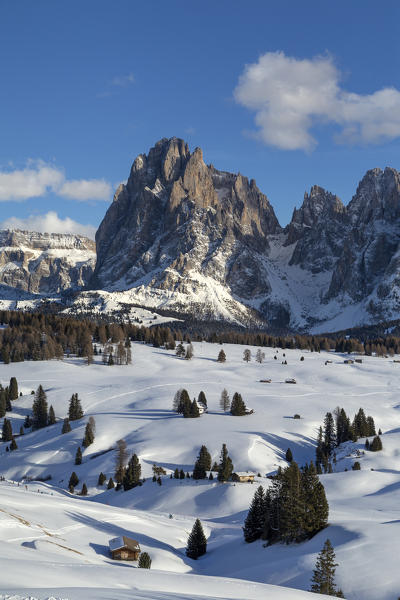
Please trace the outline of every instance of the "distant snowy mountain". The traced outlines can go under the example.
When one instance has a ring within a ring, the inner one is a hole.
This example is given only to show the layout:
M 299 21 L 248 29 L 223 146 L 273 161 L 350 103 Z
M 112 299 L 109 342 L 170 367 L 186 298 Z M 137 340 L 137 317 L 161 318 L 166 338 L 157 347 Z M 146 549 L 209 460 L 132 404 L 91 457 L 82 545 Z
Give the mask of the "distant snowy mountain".
M 72 310 L 94 311 L 125 315 L 129 305 L 140 305 L 151 310 L 166 309 L 195 317 L 284 330 L 331 331 L 359 325 L 400 318 L 400 174 L 392 168 L 370 170 L 366 173 L 350 203 L 346 207 L 338 197 L 318 186 L 313 186 L 299 209 L 295 209 L 291 221 L 284 229 L 280 226 L 270 203 L 254 182 L 239 174 L 232 174 L 205 164 L 199 147 L 191 153 L 183 139 L 161 139 L 149 152 L 136 157 L 126 185 L 120 185 L 96 235 L 96 261 L 93 242 L 80 236 L 0 231 L 0 282 L 9 287 L 0 292 L 0 298 L 14 298 L 15 289 L 43 296 L 56 295 L 65 290 L 86 290 L 84 295 L 76 300 Z

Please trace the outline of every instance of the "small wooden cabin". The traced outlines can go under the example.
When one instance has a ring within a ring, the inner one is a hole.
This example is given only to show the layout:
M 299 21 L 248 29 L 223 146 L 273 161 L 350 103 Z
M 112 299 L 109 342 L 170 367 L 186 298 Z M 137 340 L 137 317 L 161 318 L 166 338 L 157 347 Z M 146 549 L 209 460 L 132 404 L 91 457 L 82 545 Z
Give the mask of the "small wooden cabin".
M 232 474 L 232 481 L 239 482 L 251 482 L 251 484 L 254 480 L 255 475 L 247 472 L 236 472 Z
M 138 542 L 126 536 L 120 536 L 109 541 L 109 546 L 111 555 L 114 560 L 118 560 L 137 561 L 139 557 L 140 553 L 140 547 Z
M 344 364 L 354 364 L 354 360 L 350 359 L 345 359 L 344 362 Z

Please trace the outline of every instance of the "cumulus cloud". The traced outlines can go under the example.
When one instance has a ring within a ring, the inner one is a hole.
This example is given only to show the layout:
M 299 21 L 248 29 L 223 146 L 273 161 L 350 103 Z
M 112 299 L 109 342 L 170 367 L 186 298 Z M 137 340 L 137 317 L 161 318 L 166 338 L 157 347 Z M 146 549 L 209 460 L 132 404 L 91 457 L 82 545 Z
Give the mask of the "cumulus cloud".
M 103 179 L 83 180 L 67 180 L 63 170 L 47 164 L 42 161 L 29 161 L 25 168 L 5 171 L 0 171 L 0 201 L 22 201 L 32 198 L 43 196 L 50 191 L 60 196 L 80 201 L 97 200 L 101 200 L 105 201 L 109 200 L 112 194 L 112 189 L 110 184 Z
M 84 235 L 94 240 L 96 229 L 93 225 L 84 225 L 77 222 L 68 217 L 64 219 L 59 217 L 55 211 L 50 211 L 43 215 L 31 215 L 24 219 L 15 217 L 11 217 L 0 223 L 0 229 L 17 229 L 47 233 L 68 233 Z
M 257 62 L 246 66 L 234 91 L 234 96 L 237 102 L 255 112 L 256 136 L 266 144 L 286 150 L 311 150 L 316 147 L 317 141 L 311 132 L 314 125 L 324 123 L 334 123 L 340 128 L 335 140 L 341 143 L 379 143 L 391 140 L 400 136 L 400 91 L 393 88 L 385 88 L 365 95 L 348 92 L 340 86 L 341 75 L 330 56 L 318 56 L 311 59 L 299 59 L 287 56 L 282 52 L 263 54 Z

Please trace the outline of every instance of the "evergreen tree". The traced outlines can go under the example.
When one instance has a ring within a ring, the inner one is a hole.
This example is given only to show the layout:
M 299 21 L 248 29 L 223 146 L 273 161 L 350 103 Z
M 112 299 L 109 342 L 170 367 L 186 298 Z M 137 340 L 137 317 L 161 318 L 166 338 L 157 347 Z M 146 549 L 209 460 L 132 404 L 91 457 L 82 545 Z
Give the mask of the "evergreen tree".
M 207 542 L 200 520 L 196 519 L 191 532 L 188 539 L 186 550 L 186 554 L 189 558 L 196 559 L 206 553 L 207 546 Z
M 188 393 L 186 389 L 182 389 L 181 391 L 179 403 L 177 412 L 184 415 L 185 413 L 190 416 L 191 408 L 191 401 Z
M 231 460 L 228 454 L 228 451 L 225 443 L 222 446 L 220 462 L 218 469 L 218 481 L 225 482 L 229 480 L 232 474 L 233 470 L 233 465 Z
M 200 391 L 198 398 L 198 403 L 201 403 L 207 410 L 207 399 L 205 393 L 202 391 Z
M 214 478 L 212 471 L 211 470 L 208 478 L 209 480 L 213 480 Z
M 358 412 L 355 416 L 352 424 L 355 436 L 357 437 L 366 437 L 373 434 L 369 434 L 370 425 L 369 425 L 364 411 L 361 407 Z
M 14 437 L 13 436 L 11 442 L 10 446 L 10 450 L 13 451 L 18 449 L 18 447 Z
M 107 490 L 113 489 L 115 486 L 114 482 L 113 481 L 112 477 L 110 477 L 107 485 Z
M 329 508 L 328 502 L 326 496 L 324 487 L 320 481 L 314 464 L 311 461 L 310 465 L 306 465 L 302 470 L 301 479 L 301 500 L 303 504 L 302 526 L 304 531 L 304 537 L 310 537 L 327 526 L 328 522 Z
M 69 405 L 69 414 L 68 416 L 70 421 L 78 420 L 84 416 L 84 413 L 81 404 L 80 400 L 77 393 L 73 394 L 72 394 Z
M 177 355 L 175 356 L 182 357 L 185 355 L 185 350 L 183 345 L 181 342 L 177 345 L 175 353 Z
M 63 424 L 61 432 L 63 434 L 67 433 L 71 431 L 71 426 L 68 418 L 65 418 L 63 422 Z
M 22 425 L 20 428 L 19 435 L 22 436 L 25 434 L 24 428 Z
M 52 404 L 49 409 L 48 420 L 48 425 L 52 425 L 56 423 L 56 419 L 54 410 Z
M 373 417 L 372 416 L 368 416 L 367 418 L 368 434 L 366 435 L 374 436 L 376 435 L 376 431 Z
M 83 440 L 82 445 L 86 448 L 94 442 L 94 435 L 93 426 L 91 422 L 88 422 L 86 425 L 85 432 Z
M 178 412 L 179 412 L 179 408 L 180 404 L 182 389 L 178 389 L 174 396 L 173 403 L 173 411 Z
M 48 410 L 47 397 L 42 386 L 40 384 L 36 392 L 35 397 L 32 408 L 33 416 L 33 428 L 38 429 L 47 426 L 48 420 Z
M 260 538 L 262 534 L 264 525 L 265 515 L 265 496 L 263 487 L 259 486 L 256 491 L 250 506 L 249 511 L 245 520 L 243 529 L 245 542 L 250 543 Z
M 361 470 L 361 465 L 359 461 L 355 461 L 353 465 L 352 466 L 352 470 Z
M 141 568 L 150 569 L 151 567 L 152 561 L 149 554 L 146 552 L 144 552 L 140 554 L 140 555 L 138 563 L 138 567 Z
M 122 482 L 128 457 L 127 447 L 126 443 L 124 439 L 117 440 L 117 452 L 115 462 L 116 460 L 116 464 L 115 479 L 118 485 L 122 483 Z
M 78 483 L 79 483 L 79 479 L 76 473 L 74 472 L 73 471 L 70 477 L 68 487 L 71 488 L 75 488 Z
M 293 455 L 291 450 L 289 447 L 286 452 L 285 457 L 286 461 L 290 463 L 293 459 Z
M 207 475 L 206 471 L 211 470 L 211 456 L 208 451 L 205 445 L 203 445 L 200 450 L 199 455 L 194 466 L 193 475 L 193 479 L 205 479 Z
M 184 469 L 180 469 L 179 474 L 179 479 L 185 479 L 185 474 L 183 470 Z
M 83 483 L 82 488 L 80 495 L 83 496 L 87 496 L 88 492 L 86 484 L 87 483 Z
M 333 547 L 329 539 L 327 539 L 320 554 L 318 556 L 313 574 L 312 581 L 311 591 L 315 593 L 328 595 L 329 596 L 337 596 L 338 593 L 336 589 L 335 580 L 335 573 L 337 565 L 335 561 L 335 555 Z
M 174 477 L 175 479 L 179 479 L 179 470 L 177 467 L 174 471 Z
M 129 462 L 122 481 L 123 485 L 125 491 L 129 490 L 135 487 L 140 483 L 141 473 L 141 466 L 138 457 L 134 453 Z
M 354 439 L 354 432 L 349 419 L 344 409 L 343 408 L 339 409 L 339 407 L 336 411 L 336 444 L 339 445 L 344 442 Z
M 221 349 L 219 353 L 217 358 L 217 362 L 222 363 L 226 362 L 226 355 L 223 349 Z
M 196 399 L 193 399 L 193 400 L 190 406 L 190 412 L 188 413 L 185 411 L 183 416 L 187 418 L 195 418 L 200 417 L 200 414 L 198 405 Z
M 10 400 L 16 400 L 18 397 L 18 386 L 17 381 L 15 377 L 11 377 L 9 387 L 9 396 Z
M 242 398 L 241 394 L 235 392 L 232 401 L 230 411 L 233 416 L 242 416 L 246 414 L 246 406 Z
M 76 452 L 75 461 L 75 465 L 81 465 L 82 463 L 82 452 L 80 447 L 79 446 Z
M 106 481 L 106 477 L 104 473 L 102 471 L 99 475 L 98 480 L 98 486 L 102 486 L 105 482 Z
M 370 445 L 370 450 L 376 452 L 374 451 L 379 451 L 383 448 L 381 440 L 379 436 L 375 436 L 371 444 Z
M 223 389 L 222 393 L 221 391 L 220 403 L 220 407 L 225 413 L 230 407 L 230 400 L 229 395 L 226 389 Z
M 0 390 L 0 418 L 2 418 L 5 416 L 7 408 L 6 396 L 4 390 Z
M 32 421 L 30 415 L 28 415 L 30 414 L 26 415 L 24 422 L 24 428 L 27 429 L 31 427 L 32 425 Z
M 11 441 L 13 437 L 11 421 L 6 418 L 5 417 L 3 421 L 2 436 L 2 440 L 3 442 L 7 442 Z
M 327 412 L 324 421 L 324 449 L 326 456 L 330 456 L 336 444 L 335 423 L 331 412 Z
M 194 354 L 194 352 L 193 347 L 191 343 L 189 343 L 186 348 L 185 357 L 186 360 L 189 360 L 193 358 Z

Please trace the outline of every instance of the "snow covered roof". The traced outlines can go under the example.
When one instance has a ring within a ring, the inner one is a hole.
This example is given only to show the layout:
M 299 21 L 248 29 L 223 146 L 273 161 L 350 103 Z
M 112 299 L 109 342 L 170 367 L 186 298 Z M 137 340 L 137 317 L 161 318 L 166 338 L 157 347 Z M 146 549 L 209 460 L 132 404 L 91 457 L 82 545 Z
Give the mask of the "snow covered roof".
M 235 471 L 235 473 L 234 474 L 240 477 L 255 477 L 255 474 L 253 473 L 247 472 L 243 472 Z
M 127 547 L 132 550 L 140 551 L 140 547 L 138 542 L 126 536 L 120 536 L 109 540 L 109 547 L 111 551 L 115 551 L 125 547 Z

